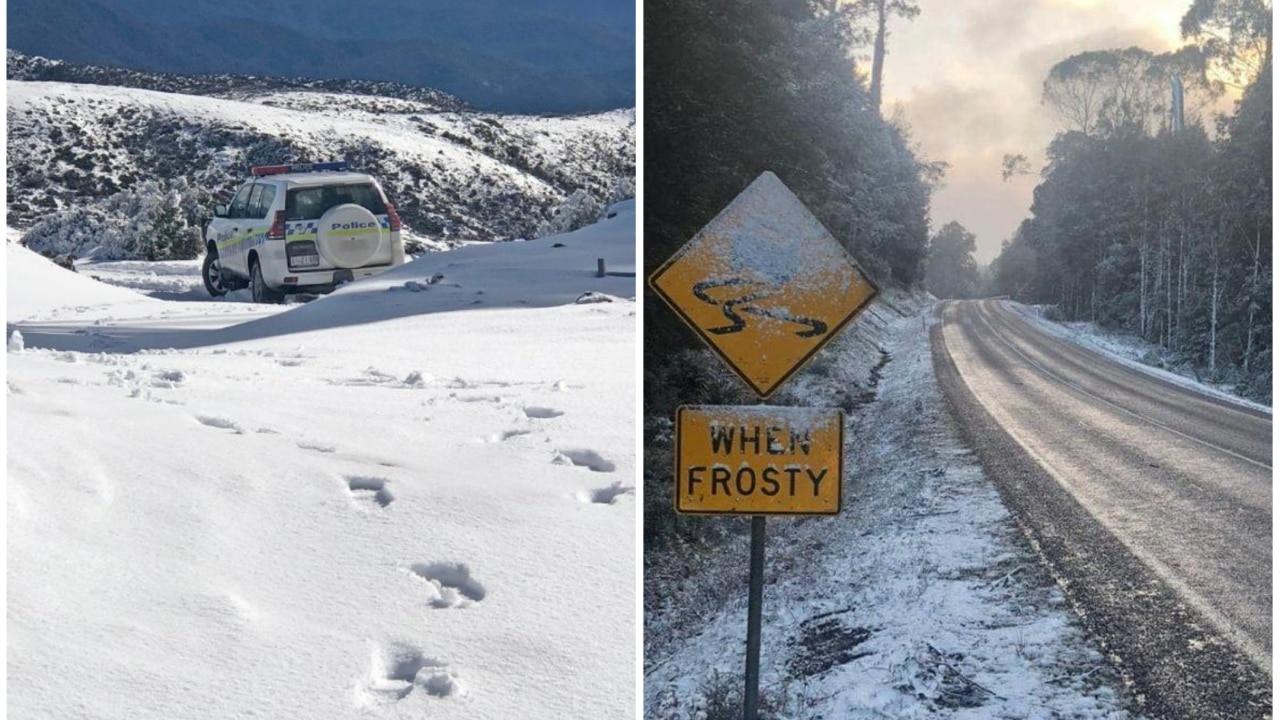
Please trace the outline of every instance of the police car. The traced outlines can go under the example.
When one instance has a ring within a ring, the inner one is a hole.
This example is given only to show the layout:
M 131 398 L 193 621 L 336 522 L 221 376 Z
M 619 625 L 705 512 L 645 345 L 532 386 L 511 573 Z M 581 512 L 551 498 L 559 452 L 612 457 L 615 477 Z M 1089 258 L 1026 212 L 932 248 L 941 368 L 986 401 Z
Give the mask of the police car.
M 216 298 L 231 290 L 250 287 L 254 302 L 275 303 L 294 292 L 329 292 L 341 283 L 382 272 L 405 262 L 400 217 L 376 180 L 367 174 L 350 172 L 345 162 L 253 167 L 251 179 L 241 184 L 229 205 L 217 205 L 205 231 L 206 252 L 202 272 L 206 289 Z

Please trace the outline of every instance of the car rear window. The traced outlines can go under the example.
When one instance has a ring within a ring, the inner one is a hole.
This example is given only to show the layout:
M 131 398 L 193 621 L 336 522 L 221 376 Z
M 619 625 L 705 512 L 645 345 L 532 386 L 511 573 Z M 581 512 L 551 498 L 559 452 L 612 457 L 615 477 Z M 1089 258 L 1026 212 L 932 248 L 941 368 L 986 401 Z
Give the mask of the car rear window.
M 371 184 L 350 184 L 352 185 L 307 187 L 290 189 L 286 195 L 286 219 L 290 221 L 318 219 L 330 209 L 339 205 L 352 203 L 362 206 L 375 215 L 387 214 L 386 206 L 378 190 Z

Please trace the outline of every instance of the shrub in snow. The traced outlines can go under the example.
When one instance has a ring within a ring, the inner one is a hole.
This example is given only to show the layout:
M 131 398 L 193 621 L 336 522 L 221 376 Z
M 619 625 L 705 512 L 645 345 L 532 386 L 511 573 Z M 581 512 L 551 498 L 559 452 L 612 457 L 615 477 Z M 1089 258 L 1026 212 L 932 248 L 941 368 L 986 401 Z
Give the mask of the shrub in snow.
M 78 257 L 91 256 L 99 260 L 145 259 L 150 260 L 186 259 L 197 257 L 201 250 L 199 222 L 201 213 L 211 198 L 203 188 L 194 188 L 183 179 L 167 183 L 148 181 L 131 190 L 118 192 L 96 204 L 75 206 L 48 214 L 23 235 L 21 244 L 35 251 L 54 255 L 73 254 Z
M 53 254 L 75 253 L 79 256 L 87 255 L 90 248 L 103 247 L 104 259 L 120 259 L 126 255 L 121 245 L 118 223 L 100 208 L 77 206 L 47 215 L 30 228 L 22 237 L 21 244 L 37 252 Z
M 567 233 L 598 221 L 603 217 L 605 208 L 603 204 L 584 190 L 578 188 L 564 202 L 552 211 L 552 217 L 540 225 L 534 236 L 541 237 Z
M 71 253 L 59 255 L 56 255 L 48 251 L 44 251 L 42 255 L 47 258 L 60 267 L 67 269 L 73 272 L 78 272 L 75 267 L 74 262 L 77 259 L 75 255 Z
M 250 145 L 244 152 L 244 164 L 248 167 L 267 165 L 287 164 L 295 162 L 298 158 L 298 152 L 288 143 L 280 138 L 266 137 Z

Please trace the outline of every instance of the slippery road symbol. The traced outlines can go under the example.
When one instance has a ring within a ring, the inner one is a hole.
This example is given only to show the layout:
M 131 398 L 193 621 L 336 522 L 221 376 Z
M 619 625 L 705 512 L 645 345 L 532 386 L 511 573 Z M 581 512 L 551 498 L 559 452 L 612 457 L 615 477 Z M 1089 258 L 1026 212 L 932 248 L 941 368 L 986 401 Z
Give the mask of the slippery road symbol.
M 703 302 L 721 307 L 725 317 L 731 321 L 731 325 L 706 329 L 709 333 L 720 335 L 742 332 L 747 326 L 747 322 L 738 312 L 747 313 L 758 316 L 808 326 L 807 330 L 797 331 L 796 336 L 806 338 L 824 335 L 828 329 L 828 325 L 820 320 L 796 316 L 785 310 L 767 308 L 754 304 L 758 301 L 781 294 L 783 289 L 764 286 L 750 291 L 747 286 L 762 286 L 761 282 L 739 277 L 706 280 L 695 284 L 693 288 L 694 295 Z M 723 287 L 734 288 L 738 291 L 723 300 L 712 297 L 707 291 Z

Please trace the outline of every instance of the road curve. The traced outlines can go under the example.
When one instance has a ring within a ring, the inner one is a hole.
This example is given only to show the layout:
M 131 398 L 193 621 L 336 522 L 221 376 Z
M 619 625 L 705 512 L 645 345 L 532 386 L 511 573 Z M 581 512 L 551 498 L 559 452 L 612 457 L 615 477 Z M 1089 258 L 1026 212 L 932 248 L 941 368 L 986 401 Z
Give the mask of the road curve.
M 1258 717 L 1270 711 L 1271 641 L 1271 416 L 1171 384 L 1040 331 L 1003 302 L 987 301 L 946 302 L 933 338 L 938 379 L 965 433 L 1087 624 L 1136 686 L 1146 714 L 1167 717 Z

